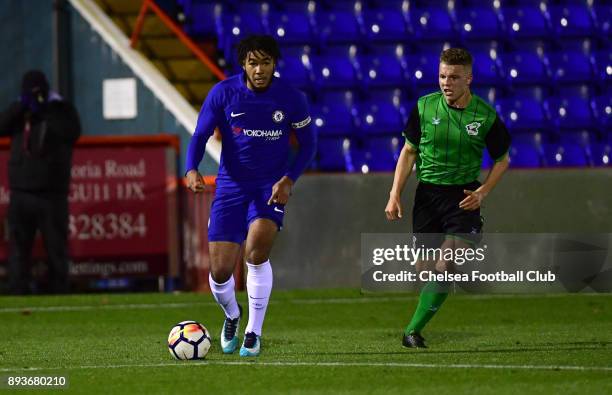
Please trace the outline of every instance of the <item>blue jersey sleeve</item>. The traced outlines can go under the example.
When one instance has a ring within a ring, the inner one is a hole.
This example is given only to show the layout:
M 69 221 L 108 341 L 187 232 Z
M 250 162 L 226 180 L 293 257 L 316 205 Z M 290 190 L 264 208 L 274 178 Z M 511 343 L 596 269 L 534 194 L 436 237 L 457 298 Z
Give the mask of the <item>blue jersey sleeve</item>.
M 212 135 L 215 129 L 220 123 L 222 119 L 223 109 L 220 103 L 220 87 L 218 83 L 208 94 L 198 116 L 196 127 L 187 150 L 185 174 L 191 170 L 197 170 L 200 163 L 204 155 L 207 141 Z
M 316 149 L 316 134 L 311 122 L 307 101 L 305 95 L 301 92 L 299 92 L 297 101 L 294 106 L 294 110 L 290 119 L 291 125 L 295 131 L 297 139 L 299 143 L 299 150 L 294 162 L 286 174 L 290 178 L 295 182 L 298 178 L 308 166 L 314 157 Z

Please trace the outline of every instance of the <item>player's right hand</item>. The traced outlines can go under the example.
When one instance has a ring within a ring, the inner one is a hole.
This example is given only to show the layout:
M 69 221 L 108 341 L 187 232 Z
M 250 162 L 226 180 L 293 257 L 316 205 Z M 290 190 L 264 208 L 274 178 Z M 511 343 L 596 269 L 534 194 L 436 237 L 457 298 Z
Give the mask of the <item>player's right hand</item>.
M 402 209 L 401 204 L 400 197 L 394 194 L 390 194 L 389 200 L 385 209 L 385 213 L 388 220 L 394 220 L 402 218 Z
M 186 183 L 188 188 L 195 193 L 203 192 L 205 188 L 205 184 L 203 178 L 197 170 L 190 170 L 186 175 Z

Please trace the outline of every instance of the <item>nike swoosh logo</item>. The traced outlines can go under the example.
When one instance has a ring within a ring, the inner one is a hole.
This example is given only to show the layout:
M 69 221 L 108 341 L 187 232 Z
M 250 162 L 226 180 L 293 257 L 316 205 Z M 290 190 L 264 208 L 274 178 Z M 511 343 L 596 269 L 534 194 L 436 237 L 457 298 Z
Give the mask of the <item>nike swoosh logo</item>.
M 280 208 L 274 207 L 274 211 L 281 213 L 284 213 L 284 211 L 279 209 Z
M 230 114 L 232 118 L 240 116 L 244 114 L 245 114 L 245 112 L 241 113 L 236 113 L 236 114 L 232 112 L 230 113 L 232 114 Z

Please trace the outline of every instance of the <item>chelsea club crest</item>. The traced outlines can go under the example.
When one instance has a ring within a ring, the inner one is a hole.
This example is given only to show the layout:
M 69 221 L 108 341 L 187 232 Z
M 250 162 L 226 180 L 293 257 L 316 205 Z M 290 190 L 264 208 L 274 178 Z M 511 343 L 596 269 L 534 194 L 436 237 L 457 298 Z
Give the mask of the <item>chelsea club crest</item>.
M 284 120 L 285 116 L 283 112 L 279 110 L 275 110 L 272 116 L 274 122 L 279 123 L 280 123 Z

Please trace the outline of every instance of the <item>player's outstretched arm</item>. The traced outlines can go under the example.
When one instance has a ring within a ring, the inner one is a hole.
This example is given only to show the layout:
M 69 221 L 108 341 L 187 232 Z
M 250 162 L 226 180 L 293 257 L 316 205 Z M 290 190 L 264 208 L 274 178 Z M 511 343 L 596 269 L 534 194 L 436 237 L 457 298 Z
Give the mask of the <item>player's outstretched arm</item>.
M 406 143 L 401 151 L 395 171 L 393 185 L 389 195 L 389 199 L 385 211 L 386 216 L 388 220 L 394 220 L 402 218 L 401 193 L 411 173 L 417 157 L 417 149 L 408 143 Z
M 509 161 L 507 153 L 504 157 L 496 162 L 489 173 L 485 181 L 476 191 L 464 190 L 464 193 L 468 196 L 459 203 L 459 207 L 467 211 L 475 210 L 481 207 L 483 201 L 486 197 L 495 187 L 509 166 Z

